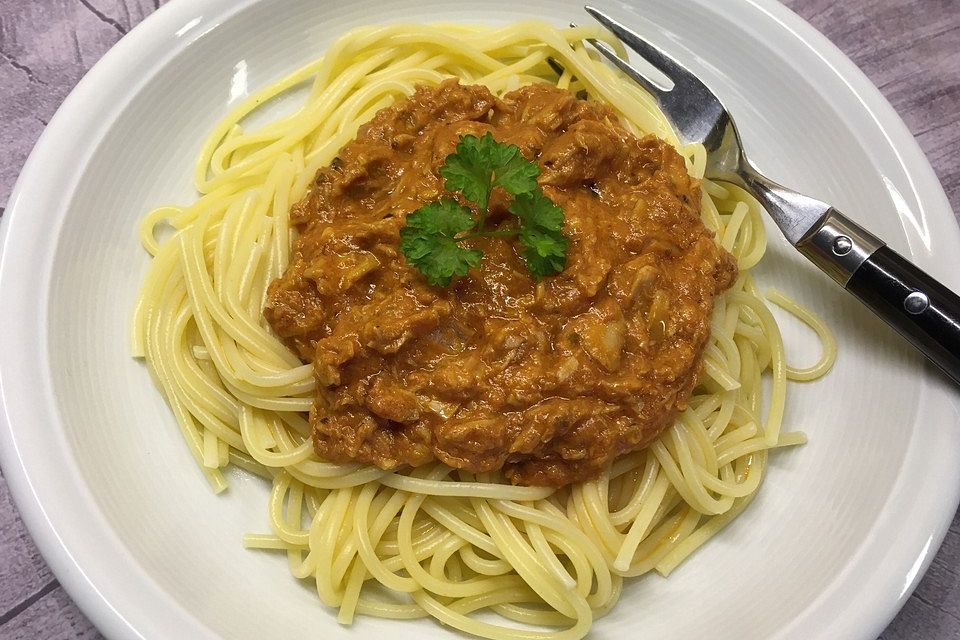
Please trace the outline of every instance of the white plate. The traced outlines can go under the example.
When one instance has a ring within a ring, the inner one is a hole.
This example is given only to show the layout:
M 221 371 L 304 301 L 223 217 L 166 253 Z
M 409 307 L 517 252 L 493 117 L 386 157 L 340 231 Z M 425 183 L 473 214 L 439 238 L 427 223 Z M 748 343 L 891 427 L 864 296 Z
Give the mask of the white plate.
M 237 474 L 227 495 L 213 497 L 182 443 L 170 413 L 142 366 L 127 355 L 128 316 L 148 258 L 136 243 L 135 227 L 142 213 L 161 203 L 191 200 L 190 167 L 204 133 L 241 96 L 322 53 L 348 27 L 373 21 L 420 20 L 498 21 L 524 17 L 587 21 L 578 2 L 492 0 L 459 7 L 447 0 L 360 0 L 334 3 L 312 0 L 180 0 L 165 6 L 114 47 L 77 87 L 51 122 L 31 156 L 6 211 L 0 281 L 3 469 L 26 523 L 62 583 L 96 624 L 111 638 L 308 638 L 383 634 L 395 638 L 451 637 L 430 621 L 396 622 L 361 618 L 352 630 L 340 628 L 309 587 L 295 582 L 280 555 L 242 550 L 241 533 L 267 529 L 264 483 Z M 594 638 L 875 638 L 908 596 L 941 542 L 960 492 L 960 434 L 957 393 L 892 334 L 774 235 L 761 280 L 794 295 L 826 317 L 840 338 L 840 358 L 827 380 L 792 388 L 786 422 L 809 433 L 810 445 L 773 456 L 768 479 L 750 510 L 667 580 L 652 576 L 629 582 L 618 607 L 595 625 Z M 954 288 L 960 288 L 960 233 L 934 174 L 899 118 L 859 71 L 811 27 L 771 0 L 687 1 L 647 0 L 635 8 L 616 2 L 612 9 L 701 74 L 735 113 L 751 154 L 769 175 L 839 206 Z M 783 326 L 793 360 L 811 360 L 807 331 L 790 321 Z

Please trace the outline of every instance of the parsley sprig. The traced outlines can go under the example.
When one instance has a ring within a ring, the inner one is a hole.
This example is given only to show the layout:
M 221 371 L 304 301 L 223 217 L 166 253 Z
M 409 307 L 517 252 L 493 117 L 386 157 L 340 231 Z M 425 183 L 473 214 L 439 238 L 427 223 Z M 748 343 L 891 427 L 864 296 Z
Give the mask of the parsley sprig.
M 466 245 L 470 240 L 482 237 L 516 237 L 522 246 L 521 253 L 531 273 L 538 279 L 561 272 L 565 266 L 568 240 L 563 234 L 564 215 L 562 210 L 545 195 L 536 180 L 540 172 L 536 164 L 525 159 L 517 146 L 498 142 L 489 132 L 481 137 L 462 135 L 454 153 L 448 156 L 440 170 L 447 191 L 460 193 L 464 199 L 475 206 L 476 212 L 449 196 L 425 205 L 407 216 L 405 225 L 401 230 L 401 249 L 407 261 L 421 271 L 429 283 L 436 286 L 448 286 L 453 277 L 466 275 L 469 269 L 478 266 L 484 253 Z M 489 201 L 493 189 L 499 187 L 513 197 L 507 209 L 518 219 L 515 226 L 495 230 L 486 228 Z

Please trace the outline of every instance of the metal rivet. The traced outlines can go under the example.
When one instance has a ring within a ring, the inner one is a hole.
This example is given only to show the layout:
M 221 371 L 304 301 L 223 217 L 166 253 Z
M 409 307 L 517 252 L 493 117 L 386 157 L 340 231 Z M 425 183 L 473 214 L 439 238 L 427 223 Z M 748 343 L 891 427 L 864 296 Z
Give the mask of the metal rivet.
M 843 256 L 850 252 L 853 247 L 852 241 L 848 236 L 841 235 L 834 238 L 832 250 L 834 254 L 838 256 Z
M 905 299 L 903 304 L 906 311 L 911 314 L 915 315 L 923 313 L 929 306 L 929 299 L 923 292 L 911 292 Z

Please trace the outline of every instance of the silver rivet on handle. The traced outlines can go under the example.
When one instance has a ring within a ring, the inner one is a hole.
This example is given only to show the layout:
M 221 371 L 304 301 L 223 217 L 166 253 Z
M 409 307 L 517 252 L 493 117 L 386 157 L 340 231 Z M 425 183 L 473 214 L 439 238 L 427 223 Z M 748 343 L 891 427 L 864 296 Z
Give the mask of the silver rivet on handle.
M 906 311 L 911 314 L 916 315 L 923 313 L 929 306 L 929 297 L 922 292 L 916 291 L 909 294 L 905 299 L 903 305 Z
M 833 253 L 838 256 L 843 256 L 850 252 L 853 247 L 852 239 L 844 235 L 840 235 L 835 238 L 832 247 Z

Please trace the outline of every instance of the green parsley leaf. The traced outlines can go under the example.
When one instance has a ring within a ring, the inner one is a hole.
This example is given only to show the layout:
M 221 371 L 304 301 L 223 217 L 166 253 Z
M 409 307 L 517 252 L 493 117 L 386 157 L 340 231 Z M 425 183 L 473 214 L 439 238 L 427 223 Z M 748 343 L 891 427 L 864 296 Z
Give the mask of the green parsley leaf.
M 492 187 L 499 186 L 512 195 L 531 191 L 537 188 L 536 179 L 540 172 L 539 167 L 522 156 L 518 147 L 497 142 L 489 131 L 483 137 L 468 135 L 461 137 L 455 152 L 447 157 L 439 172 L 445 179 L 445 188 L 450 191 L 460 191 L 466 199 L 476 204 L 482 212 L 486 212 Z
M 566 252 L 569 240 L 562 233 L 564 218 L 562 209 L 545 196 L 541 189 L 517 195 L 508 209 L 517 216 L 520 222 L 519 238 L 524 247 L 522 254 L 531 272 L 538 278 L 560 273 L 566 267 Z
M 517 195 L 536 190 L 538 186 L 536 179 L 541 172 L 538 165 L 525 159 L 520 152 L 519 148 L 513 145 L 507 147 L 513 151 L 512 157 L 495 168 L 495 175 L 494 186 L 499 186 L 512 195 Z
M 425 205 L 407 217 L 405 226 L 401 230 L 401 249 L 407 261 L 421 271 L 432 286 L 448 286 L 453 276 L 465 276 L 469 269 L 478 265 L 483 255 L 481 251 L 460 246 L 457 235 L 473 228 L 475 221 L 471 210 L 450 198 L 446 198 Z
M 534 226 L 553 231 L 560 231 L 564 223 L 564 215 L 562 209 L 545 196 L 542 190 L 538 189 L 536 191 L 516 195 L 508 210 L 519 218 L 522 226 Z
M 465 276 L 471 268 L 478 266 L 484 253 L 464 246 L 467 241 L 480 237 L 505 237 L 518 236 L 522 247 L 521 252 L 532 274 L 538 278 L 559 273 L 565 267 L 568 240 L 562 233 L 564 212 L 543 193 L 536 181 L 540 171 L 536 164 L 525 159 L 517 146 L 497 142 L 489 132 L 480 138 L 470 135 L 461 137 L 455 152 L 447 157 L 440 171 L 448 191 L 461 193 L 464 199 L 476 206 L 476 217 L 471 209 L 448 197 L 429 203 L 407 216 L 405 226 L 400 230 L 402 252 L 409 263 L 421 271 L 429 283 L 435 286 L 448 286 L 454 276 Z M 490 195 L 494 187 L 499 187 L 514 197 L 508 208 L 518 219 L 518 226 L 493 230 L 485 228 Z
M 524 247 L 522 254 L 530 271 L 538 279 L 562 272 L 566 265 L 566 252 L 568 245 L 568 240 L 561 232 L 538 229 L 521 228 L 519 237 Z

